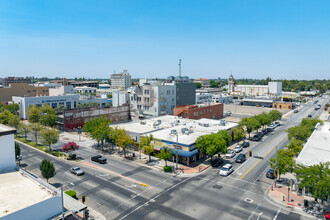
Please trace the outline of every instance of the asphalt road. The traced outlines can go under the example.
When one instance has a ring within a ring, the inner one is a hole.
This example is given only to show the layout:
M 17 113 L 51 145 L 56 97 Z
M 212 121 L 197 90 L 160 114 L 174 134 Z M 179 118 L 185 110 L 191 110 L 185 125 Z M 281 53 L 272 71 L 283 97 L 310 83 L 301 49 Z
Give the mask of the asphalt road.
M 21 165 L 36 175 L 40 177 L 39 164 L 43 158 L 47 158 L 54 162 L 57 174 L 49 181 L 56 186 L 63 182 L 65 190 L 71 189 L 76 190 L 79 198 L 85 194 L 87 198 L 87 205 L 102 214 L 108 219 L 252 219 L 306 219 L 269 201 L 263 194 L 273 181 L 265 178 L 265 173 L 268 168 L 268 159 L 274 156 L 276 147 L 280 150 L 287 142 L 285 129 L 300 123 L 301 119 L 309 114 L 319 114 L 320 111 L 314 111 L 315 105 L 310 104 L 303 107 L 299 113 L 290 115 L 291 117 L 282 121 L 282 126 L 277 128 L 260 142 L 255 142 L 243 152 L 253 149 L 253 154 L 266 157 L 263 160 L 252 158 L 241 165 L 233 162 L 235 171 L 228 177 L 218 176 L 219 168 L 209 169 L 196 176 L 175 176 L 159 172 L 148 167 L 125 161 L 112 156 L 107 156 L 108 164 L 100 165 L 91 161 L 89 156 L 95 154 L 93 149 L 82 149 L 78 151 L 84 159 L 85 164 L 79 164 L 87 173 L 83 176 L 75 176 L 69 172 L 69 168 L 76 165 L 76 163 L 51 157 L 28 147 L 21 146 L 23 158 Z M 141 183 L 149 185 L 145 188 Z

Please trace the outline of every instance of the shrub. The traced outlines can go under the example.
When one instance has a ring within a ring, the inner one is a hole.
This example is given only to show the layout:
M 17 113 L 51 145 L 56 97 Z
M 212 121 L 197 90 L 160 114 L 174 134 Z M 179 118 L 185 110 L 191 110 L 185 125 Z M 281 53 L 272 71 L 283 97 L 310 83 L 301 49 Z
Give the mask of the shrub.
M 77 199 L 76 195 L 76 191 L 72 190 L 67 190 L 69 191 L 65 191 L 65 193 L 75 199 Z
M 58 157 L 65 156 L 65 154 L 61 152 L 57 151 L 50 151 L 52 152 L 47 152 L 54 156 Z
M 75 160 L 76 158 L 76 154 L 73 154 L 69 156 L 68 159 L 69 160 Z
M 172 171 L 172 167 L 170 166 L 164 166 L 163 169 L 164 172 L 171 172 Z

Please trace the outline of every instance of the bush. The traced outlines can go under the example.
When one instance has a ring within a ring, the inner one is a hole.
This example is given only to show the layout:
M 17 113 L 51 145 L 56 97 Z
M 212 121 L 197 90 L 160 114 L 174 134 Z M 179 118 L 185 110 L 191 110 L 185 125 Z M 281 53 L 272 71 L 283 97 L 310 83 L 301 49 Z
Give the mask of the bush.
M 61 152 L 57 151 L 50 151 L 52 152 L 48 152 L 52 155 L 58 157 L 65 156 L 65 154 Z
M 172 167 L 170 166 L 164 166 L 163 169 L 164 172 L 171 172 L 172 171 Z
M 67 190 L 69 191 L 65 191 L 65 193 L 75 199 L 77 199 L 76 195 L 76 191 L 72 190 Z
M 73 154 L 69 156 L 68 159 L 69 160 L 75 160 L 76 158 L 76 154 Z

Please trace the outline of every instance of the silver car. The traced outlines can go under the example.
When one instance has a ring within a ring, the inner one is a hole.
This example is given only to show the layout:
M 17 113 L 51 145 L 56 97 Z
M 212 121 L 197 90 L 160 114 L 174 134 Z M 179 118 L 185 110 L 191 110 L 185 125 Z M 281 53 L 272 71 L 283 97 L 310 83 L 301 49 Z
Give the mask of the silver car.
M 226 154 L 226 158 L 233 158 L 236 154 L 236 152 L 234 151 L 228 151 Z
M 78 176 L 80 175 L 84 175 L 84 172 L 81 168 L 77 167 L 72 167 L 71 169 L 70 167 L 70 172 Z
M 242 151 L 243 149 L 241 145 L 237 145 L 234 149 L 235 152 L 238 153 Z
M 229 164 L 229 163 L 225 165 L 220 169 L 219 174 L 222 176 L 227 176 L 234 171 L 233 168 L 232 164 Z

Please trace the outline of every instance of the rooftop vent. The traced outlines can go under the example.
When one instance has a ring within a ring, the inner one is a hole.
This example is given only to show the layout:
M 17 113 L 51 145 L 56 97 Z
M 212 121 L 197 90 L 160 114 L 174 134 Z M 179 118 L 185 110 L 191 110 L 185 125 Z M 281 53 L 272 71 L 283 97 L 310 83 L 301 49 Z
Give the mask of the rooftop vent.
M 177 130 L 176 129 L 172 129 L 171 131 L 171 135 L 172 134 L 176 135 L 177 134 Z

